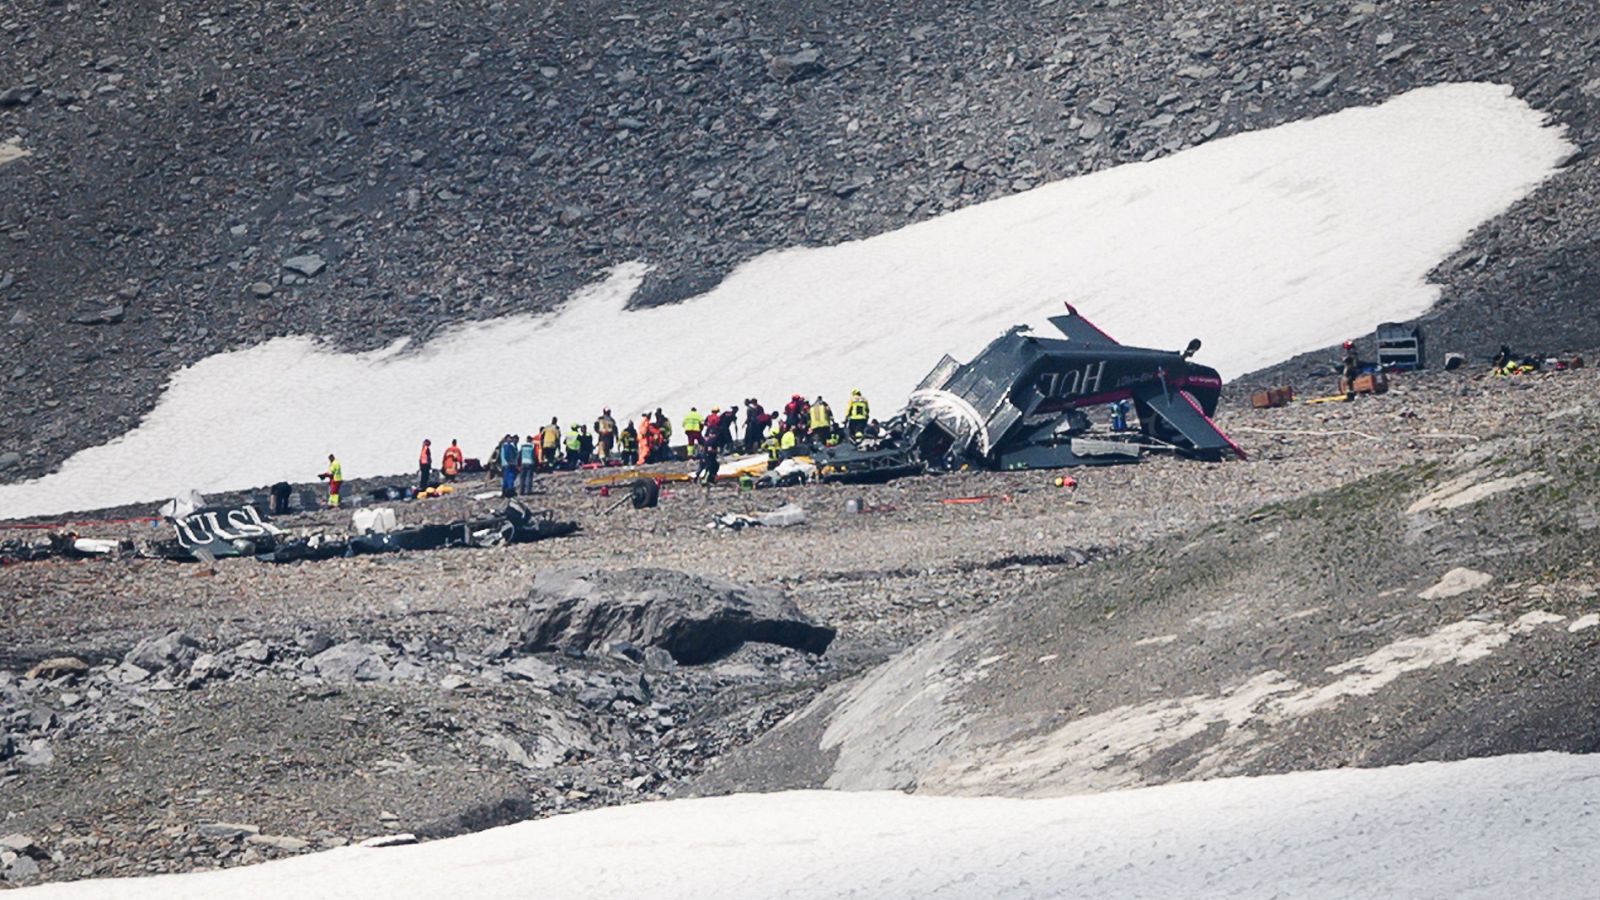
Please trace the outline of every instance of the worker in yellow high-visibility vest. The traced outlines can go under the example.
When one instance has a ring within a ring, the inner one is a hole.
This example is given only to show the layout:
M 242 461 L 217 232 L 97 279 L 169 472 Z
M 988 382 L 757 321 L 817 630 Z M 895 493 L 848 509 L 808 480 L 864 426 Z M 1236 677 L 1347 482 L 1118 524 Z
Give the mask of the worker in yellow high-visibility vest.
M 340 493 L 342 485 L 342 465 L 331 452 L 328 457 L 328 469 L 318 477 L 327 481 L 329 493 L 328 504 L 330 508 L 336 508 L 340 506 Z
M 810 406 L 808 414 L 809 422 L 809 428 L 813 444 L 820 447 L 826 444 L 832 433 L 833 421 L 831 410 L 820 394 Z
M 855 440 L 859 439 L 865 430 L 870 418 L 869 405 L 859 389 L 852 391 L 847 407 L 846 420 L 846 427 L 851 439 Z
M 700 439 L 700 434 L 705 420 L 695 407 L 692 407 L 682 420 L 682 425 L 687 441 L 687 455 L 691 457 L 695 456 Z

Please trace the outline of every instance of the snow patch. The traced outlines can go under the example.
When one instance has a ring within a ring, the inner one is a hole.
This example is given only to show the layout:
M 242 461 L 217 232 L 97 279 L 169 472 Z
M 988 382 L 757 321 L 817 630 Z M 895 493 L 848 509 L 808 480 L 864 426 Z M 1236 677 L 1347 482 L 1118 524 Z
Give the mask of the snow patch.
M 1335 706 L 1346 698 L 1373 695 L 1405 674 L 1448 664 L 1465 665 L 1487 657 L 1517 636 L 1564 618 L 1543 612 L 1530 613 L 1509 624 L 1468 620 L 1448 624 L 1427 635 L 1396 641 L 1369 654 L 1326 668 L 1327 675 L 1340 676 L 1323 685 L 1307 685 L 1276 670 L 1262 672 L 1217 694 L 1199 694 L 1123 706 L 1074 720 L 1051 732 L 999 748 L 987 749 L 980 760 L 970 753 L 919 781 L 918 790 L 967 795 L 998 793 L 1031 797 L 1100 792 L 1140 786 L 1144 780 L 1142 765 L 1185 742 L 1210 736 L 1212 745 L 1187 775 L 1191 777 L 1215 777 L 1235 773 L 1264 748 L 1257 740 L 1264 730 Z
M 1168 158 L 1056 182 L 863 240 L 773 252 L 745 264 L 709 293 L 669 307 L 627 310 L 646 266 L 627 263 L 550 315 L 512 317 L 458 328 L 425 345 L 388 353 L 340 354 L 307 337 L 285 338 L 207 359 L 175 374 L 156 408 L 132 433 L 72 456 L 55 476 L 0 488 L 0 517 L 44 514 L 166 497 L 191 487 L 206 491 L 311 477 L 330 451 L 338 453 L 348 477 L 408 471 L 419 438 L 461 439 L 469 455 L 484 456 L 497 437 L 551 416 L 588 421 L 609 405 L 619 416 L 757 397 L 772 403 L 796 390 L 835 396 L 858 386 L 885 411 L 901 403 L 944 353 L 967 359 L 1012 324 L 1045 326 L 1068 300 L 1117 338 L 1142 346 L 1180 347 L 1196 336 L 1207 343 L 1201 360 L 1234 375 L 1371 330 L 1373 322 L 1411 319 L 1434 304 L 1438 291 L 1425 276 L 1476 228 L 1528 194 L 1572 148 L 1562 132 L 1502 85 L 1448 84 L 1416 90 L 1383 103 L 1209 143 Z M 218 422 L 256 423 L 256 428 L 219 428 Z M 445 398 L 450 385 L 472 386 Z
M 1450 570 L 1434 585 L 1417 594 L 1419 599 L 1430 600 L 1448 599 L 1483 587 L 1494 581 L 1494 575 L 1462 567 L 1458 567 Z
M 1572 622 L 1568 627 L 1569 633 L 1575 633 L 1590 629 L 1600 625 L 1600 614 L 1590 613 L 1582 616 Z
M 1135 642 L 1133 646 L 1156 646 L 1168 644 L 1177 640 L 1177 635 L 1173 634 L 1166 634 L 1168 635 L 1155 636 L 1142 639 Z
M 1432 511 L 1447 511 L 1476 503 L 1502 493 L 1543 484 L 1550 481 L 1549 475 L 1531 471 L 1483 481 L 1484 472 L 1473 472 L 1450 481 L 1414 502 L 1407 510 L 1407 514 L 1415 514 Z
M 8 140 L 0 141 L 0 166 L 31 155 L 31 152 L 22 146 L 20 138 L 14 137 Z
M 644 803 L 525 822 L 441 841 L 382 849 L 350 847 L 257 865 L 188 874 L 50 884 L 17 892 L 17 900 L 234 900 L 263 897 L 328 898 L 368 897 L 597 900 L 648 897 L 663 900 L 763 900 L 848 897 L 1018 900 L 1063 897 L 1309 898 L 1446 897 L 1470 900 L 1547 900 L 1592 896 L 1600 871 L 1600 830 L 1593 825 L 1600 799 L 1600 756 L 1540 754 L 1372 769 L 1351 769 L 1189 783 L 1100 795 L 1037 800 L 938 797 L 892 793 L 795 792 Z

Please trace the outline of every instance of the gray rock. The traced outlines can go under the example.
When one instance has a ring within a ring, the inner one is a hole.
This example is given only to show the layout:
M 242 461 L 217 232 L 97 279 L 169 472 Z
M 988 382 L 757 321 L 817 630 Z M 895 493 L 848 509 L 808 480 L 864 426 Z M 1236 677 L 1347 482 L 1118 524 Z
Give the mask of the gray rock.
M 1407 43 L 1395 47 L 1381 57 L 1379 62 L 1386 64 L 1396 62 L 1403 58 L 1416 49 L 1417 45 L 1413 43 Z
M 429 672 L 425 667 L 409 659 L 403 658 L 396 661 L 391 670 L 393 678 L 399 680 L 420 682 L 428 680 Z
M 558 223 L 564 227 L 571 227 L 581 224 L 590 217 L 589 211 L 581 206 L 570 205 L 562 208 L 558 215 Z
M 271 283 L 264 281 L 258 281 L 253 283 L 249 287 L 250 293 L 255 296 L 264 298 L 272 295 L 275 289 Z
M 188 679 L 186 685 L 191 688 L 197 687 L 206 680 L 227 678 L 231 673 L 231 669 L 222 658 L 214 654 L 205 653 L 198 656 L 190 666 Z
M 39 87 L 32 85 L 23 85 L 0 91 L 0 108 L 23 106 L 31 102 L 41 92 Z
M 1327 75 L 1313 83 L 1307 90 L 1308 96 L 1325 96 L 1332 92 L 1339 79 L 1338 73 L 1333 73 Z
M 187 669 L 200 654 L 200 644 L 182 631 L 175 630 L 156 638 L 148 638 L 138 643 L 124 658 L 124 662 L 151 672 L 159 672 L 169 669 Z
M 29 879 L 39 876 L 40 870 L 36 861 L 28 856 L 19 856 L 6 865 L 3 871 L 8 881 L 20 881 L 24 879 Z
M 235 839 L 259 834 L 259 827 L 247 824 L 220 822 L 198 823 L 196 830 L 200 835 L 213 838 Z
M 282 268 L 305 277 L 314 277 L 322 272 L 326 268 L 326 263 L 321 257 L 314 254 L 304 254 L 283 259 Z
M 151 672 L 147 669 L 129 662 L 125 662 L 111 671 L 113 679 L 122 684 L 137 684 L 149 679 Z
M 1107 97 L 1101 97 L 1088 104 L 1088 110 L 1102 116 L 1109 116 L 1115 113 L 1118 107 L 1118 103 L 1115 99 Z
M 49 853 L 30 836 L 22 833 L 12 833 L 0 837 L 0 848 L 12 851 L 20 856 L 27 856 L 42 860 L 49 859 Z
M 502 735 L 493 735 L 482 738 L 481 744 L 501 754 L 510 761 L 526 768 L 535 768 L 534 762 L 522 745 L 513 739 Z
M 288 852 L 296 852 L 307 849 L 310 845 L 308 841 L 296 837 L 280 835 L 265 835 L 251 833 L 244 839 L 248 845 L 264 846 Z
M 505 664 L 503 670 L 507 680 L 531 682 L 536 685 L 547 687 L 552 686 L 560 680 L 559 673 L 554 666 L 532 657 L 520 657 Z
M 639 568 L 614 571 L 569 569 L 540 572 L 528 596 L 529 607 L 519 622 L 520 645 L 525 652 L 594 650 L 609 642 L 625 641 L 666 650 L 679 664 L 696 664 L 721 658 L 748 641 L 773 643 L 820 655 L 834 639 L 834 629 L 814 624 L 780 591 L 662 569 Z
M 27 671 L 25 677 L 52 680 L 65 676 L 80 676 L 89 673 L 89 665 L 77 657 L 68 656 L 49 659 L 36 664 Z
M 259 639 L 251 639 L 239 645 L 233 649 L 234 656 L 239 659 L 259 664 L 265 664 L 271 661 L 272 655 L 270 648 Z
M 387 682 L 394 680 L 394 674 L 382 658 L 379 646 L 355 641 L 350 641 L 326 649 L 309 660 L 316 673 L 326 679 L 337 681 Z
M 18 309 L 14 312 L 8 321 L 8 325 L 14 327 L 26 326 L 32 323 L 32 318 L 26 311 Z
M 126 313 L 125 305 L 119 303 L 110 305 L 75 315 L 70 320 L 73 324 L 90 325 L 118 324 L 124 320 Z
M 827 70 L 821 59 L 820 52 L 812 47 L 792 54 L 775 56 L 768 62 L 768 73 L 775 80 L 784 84 L 790 84 L 824 74 Z
M 26 743 L 25 748 L 16 758 L 17 763 L 25 767 L 37 768 L 52 765 L 56 759 L 49 741 L 38 740 Z

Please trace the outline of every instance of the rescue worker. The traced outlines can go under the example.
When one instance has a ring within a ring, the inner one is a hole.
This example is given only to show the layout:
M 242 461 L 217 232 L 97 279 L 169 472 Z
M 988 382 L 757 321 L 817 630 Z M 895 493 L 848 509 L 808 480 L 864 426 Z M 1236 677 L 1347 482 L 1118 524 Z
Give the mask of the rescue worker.
M 561 431 L 556 417 L 552 417 L 551 422 L 540 430 L 540 445 L 543 463 L 547 470 L 554 469 L 556 465 L 561 437 Z
M 502 488 L 502 497 L 509 498 L 516 496 L 516 481 L 518 473 L 519 449 L 514 435 L 507 434 L 502 440 L 497 452 L 498 461 L 501 468 Z
M 831 436 L 833 423 L 831 410 L 820 394 L 810 405 L 808 413 L 808 424 L 813 443 L 826 443 Z
M 651 420 L 650 416 L 647 412 L 641 414 L 637 431 L 637 441 L 638 447 L 636 464 L 641 466 L 647 463 L 653 448 L 650 433 L 657 430 Z
M 698 446 L 701 442 L 701 434 L 715 434 L 721 426 L 722 413 L 720 406 L 713 406 L 709 414 L 704 418 L 702 431 L 696 434 L 688 449 L 691 455 L 698 452 Z
M 579 463 L 581 447 L 581 439 L 578 425 L 574 424 L 569 427 L 565 440 L 565 457 L 564 468 L 571 469 L 576 469 Z
M 538 457 L 537 450 L 538 446 L 534 435 L 528 434 L 526 439 L 518 448 L 519 467 L 518 478 L 518 494 L 526 495 L 532 492 L 533 477 L 536 470 Z
M 768 459 L 769 467 L 775 467 L 780 460 L 780 433 L 775 433 L 766 437 L 762 442 L 760 447 L 765 453 Z
M 1359 373 L 1359 364 L 1351 342 L 1347 341 L 1342 345 L 1345 352 L 1342 365 L 1342 386 L 1344 390 L 1346 401 L 1352 401 L 1355 397 L 1355 381 Z
M 662 460 L 670 458 L 670 444 L 673 432 L 670 422 L 659 406 L 654 413 L 654 423 L 659 433 L 659 442 L 657 448 L 657 459 Z
M 330 508 L 338 508 L 340 504 L 340 493 L 342 485 L 342 465 L 331 452 L 328 457 L 328 468 L 317 477 L 328 482 L 328 504 Z
M 724 452 L 733 452 L 733 433 L 737 423 L 738 407 L 731 405 L 724 413 L 715 430 L 715 436 L 719 449 Z
M 292 490 L 291 485 L 284 480 L 271 485 L 270 492 L 273 504 L 272 509 L 272 515 L 276 516 L 290 514 L 290 508 L 289 501 Z
M 578 462 L 581 467 L 589 464 L 594 454 L 594 439 L 588 430 L 587 426 L 579 425 L 579 439 Z
M 808 405 L 800 394 L 794 394 L 784 408 L 784 425 L 790 430 L 804 430 L 808 423 Z
M 851 439 L 855 440 L 861 437 L 870 418 L 868 401 L 864 397 L 859 389 L 852 390 L 847 407 L 846 420 L 846 429 Z
M 698 412 L 697 407 L 691 407 L 690 411 L 683 417 L 682 424 L 687 442 L 688 454 L 692 457 L 696 451 L 696 446 L 699 442 L 702 426 L 705 420 Z
M 719 466 L 719 449 L 716 435 L 710 431 L 704 431 L 701 437 L 700 465 L 694 477 L 695 481 L 705 484 L 708 490 L 715 482 Z
M 654 420 L 650 421 L 646 433 L 644 442 L 647 446 L 647 460 L 654 462 L 658 462 L 668 458 L 668 442 L 670 434 L 670 425 L 663 416 L 659 416 Z
M 771 421 L 771 417 L 755 398 L 750 398 L 745 401 L 745 419 L 744 446 L 745 452 L 750 453 L 756 452 L 763 444 L 767 428 Z
M 616 440 L 617 426 L 609 408 L 604 408 L 602 416 L 594 422 L 594 439 L 596 448 L 598 452 L 598 461 L 604 464 L 610 457 Z
M 779 455 L 783 458 L 787 458 L 793 454 L 797 444 L 797 430 L 785 427 L 781 429 L 781 435 L 779 443 Z
M 417 490 L 419 494 L 425 491 L 430 487 L 432 462 L 431 440 L 424 438 L 419 454 L 419 482 Z
M 619 452 L 624 462 L 634 458 L 638 449 L 638 436 L 633 423 L 629 421 L 624 427 L 619 436 Z
M 441 466 L 442 473 L 447 480 L 453 480 L 460 472 L 464 464 L 463 455 L 455 438 L 451 440 L 451 444 L 443 454 Z
M 1122 433 L 1128 431 L 1128 414 L 1131 408 L 1130 401 L 1124 398 L 1107 405 L 1110 416 L 1111 430 L 1115 433 Z

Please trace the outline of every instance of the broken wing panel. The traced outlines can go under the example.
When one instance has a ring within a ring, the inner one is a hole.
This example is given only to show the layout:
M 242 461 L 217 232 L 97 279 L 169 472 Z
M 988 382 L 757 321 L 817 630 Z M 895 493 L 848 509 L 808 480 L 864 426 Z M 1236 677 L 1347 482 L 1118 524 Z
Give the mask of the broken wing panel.
M 1158 388 L 1139 392 L 1136 398 L 1140 404 L 1148 408 L 1191 444 L 1196 455 L 1213 458 L 1232 452 L 1242 459 L 1246 456 L 1242 449 L 1223 433 L 1204 413 L 1196 400 L 1185 391 L 1163 391 Z

